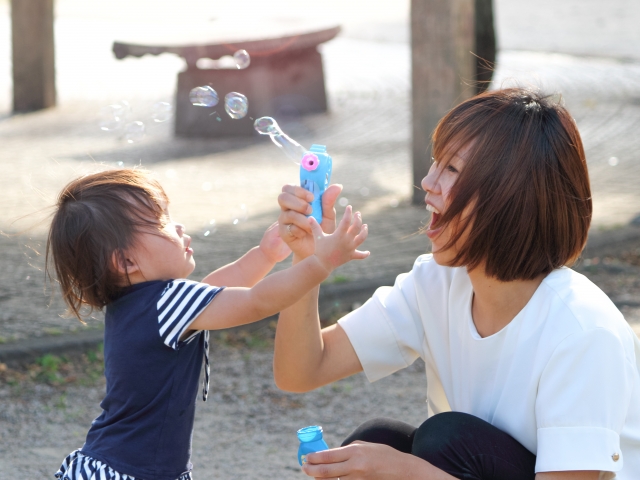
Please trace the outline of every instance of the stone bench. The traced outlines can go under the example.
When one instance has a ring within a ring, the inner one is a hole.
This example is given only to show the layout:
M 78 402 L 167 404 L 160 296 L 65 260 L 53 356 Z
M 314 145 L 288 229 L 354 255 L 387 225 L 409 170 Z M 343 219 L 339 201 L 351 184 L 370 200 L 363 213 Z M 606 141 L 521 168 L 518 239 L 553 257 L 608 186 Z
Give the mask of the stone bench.
M 113 52 L 118 59 L 170 53 L 184 58 L 187 67 L 178 75 L 175 105 L 175 132 L 177 136 L 194 137 L 219 137 L 231 135 L 247 135 L 253 133 L 253 119 L 264 116 L 300 115 L 327 111 L 327 105 L 322 58 L 317 46 L 334 38 L 341 31 L 339 26 L 306 25 L 302 23 L 267 21 L 249 34 L 244 26 L 244 34 L 238 34 L 238 28 L 212 21 L 208 27 L 176 28 L 175 34 L 163 31 L 157 41 L 116 41 L 113 45 Z M 233 91 L 244 94 L 249 100 L 248 114 L 244 119 L 233 120 L 224 112 L 224 95 Z M 215 108 L 194 107 L 189 100 L 189 93 L 193 88 L 209 84 L 218 94 L 220 102 Z M 227 63 L 227 68 L 223 68 L 222 58 L 242 49 L 246 50 L 252 59 L 247 69 L 238 69 Z M 217 121 L 212 111 L 216 111 L 221 120 Z M 206 68 L 208 63 L 215 68 Z

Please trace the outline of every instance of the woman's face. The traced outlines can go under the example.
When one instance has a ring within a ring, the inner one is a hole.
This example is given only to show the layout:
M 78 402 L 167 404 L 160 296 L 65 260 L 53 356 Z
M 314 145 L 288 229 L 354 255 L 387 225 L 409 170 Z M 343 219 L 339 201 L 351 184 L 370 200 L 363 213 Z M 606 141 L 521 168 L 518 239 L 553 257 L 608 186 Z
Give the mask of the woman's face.
M 443 248 L 449 241 L 454 233 L 455 221 L 438 228 L 432 227 L 451 203 L 450 193 L 466 163 L 466 154 L 469 148 L 462 148 L 455 155 L 446 167 L 435 158 L 426 177 L 422 180 L 421 185 L 426 192 L 425 201 L 427 210 L 432 212 L 431 221 L 426 233 L 432 243 L 432 251 L 435 260 L 438 264 L 451 266 L 453 260 L 456 256 L 458 250 L 455 246 L 464 244 L 469 232 L 465 232 L 451 248 L 444 250 Z

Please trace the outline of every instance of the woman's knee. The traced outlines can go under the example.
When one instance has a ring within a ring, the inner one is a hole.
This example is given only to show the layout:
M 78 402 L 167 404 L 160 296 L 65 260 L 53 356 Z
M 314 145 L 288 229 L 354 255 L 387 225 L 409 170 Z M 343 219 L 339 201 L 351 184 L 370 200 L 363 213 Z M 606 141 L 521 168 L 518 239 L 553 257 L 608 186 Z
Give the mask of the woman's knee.
M 468 441 L 473 437 L 473 433 L 477 430 L 478 423 L 483 421 L 471 415 L 459 412 L 445 412 L 431 417 L 421 424 L 416 431 L 412 450 L 412 454 L 428 461 L 431 461 L 444 455 L 449 456 L 454 452 L 459 452 L 468 448 Z
M 506 433 L 485 421 L 469 414 L 458 412 L 447 412 L 433 416 L 423 423 L 416 431 L 411 453 L 425 460 L 457 478 L 534 479 L 535 455 Z
M 345 440 L 341 446 L 345 446 L 357 440 L 388 445 L 398 450 L 410 454 L 414 439 L 414 434 L 416 430 L 414 426 L 392 419 L 380 417 L 369 420 L 357 427 Z

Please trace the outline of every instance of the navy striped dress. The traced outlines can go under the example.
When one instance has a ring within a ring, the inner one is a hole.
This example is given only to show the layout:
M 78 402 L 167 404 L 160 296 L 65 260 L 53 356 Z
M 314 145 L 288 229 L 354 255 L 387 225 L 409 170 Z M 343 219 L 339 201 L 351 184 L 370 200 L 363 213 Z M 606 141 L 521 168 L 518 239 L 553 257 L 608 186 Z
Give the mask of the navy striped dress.
M 189 480 L 191 476 L 191 441 L 199 379 L 203 362 L 205 366 L 203 400 L 207 398 L 209 378 L 208 345 L 208 331 L 187 332 L 190 325 L 223 288 L 186 280 L 147 282 L 131 286 L 115 301 L 106 308 L 104 352 L 105 360 L 106 394 L 101 404 L 102 414 L 93 421 L 84 446 L 67 457 L 56 475 L 59 480 L 99 480 L 103 479 L 142 480 Z

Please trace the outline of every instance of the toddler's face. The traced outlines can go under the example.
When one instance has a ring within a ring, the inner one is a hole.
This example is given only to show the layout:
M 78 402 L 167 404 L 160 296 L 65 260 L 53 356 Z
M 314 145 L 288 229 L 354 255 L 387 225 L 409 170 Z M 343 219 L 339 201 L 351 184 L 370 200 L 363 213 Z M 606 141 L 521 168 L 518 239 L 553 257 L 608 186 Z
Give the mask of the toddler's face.
M 158 280 L 167 280 L 187 277 L 194 271 L 195 263 L 191 246 L 191 237 L 186 234 L 184 225 L 174 222 L 170 218 L 168 213 L 165 209 L 165 219 L 163 227 L 159 232 L 139 232 L 131 255 L 139 268 L 145 281 Z

